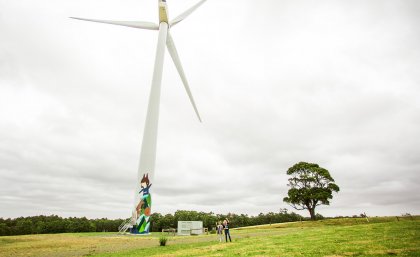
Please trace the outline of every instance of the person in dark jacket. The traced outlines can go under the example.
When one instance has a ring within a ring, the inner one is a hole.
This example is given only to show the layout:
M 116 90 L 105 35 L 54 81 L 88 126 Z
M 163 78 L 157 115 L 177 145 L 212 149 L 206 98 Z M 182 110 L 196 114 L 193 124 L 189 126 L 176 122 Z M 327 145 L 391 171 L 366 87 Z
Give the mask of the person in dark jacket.
M 227 243 L 228 235 L 229 237 L 230 242 L 232 241 L 231 238 L 229 230 L 229 220 L 227 217 L 223 222 L 224 229 L 225 235 L 225 239 Z

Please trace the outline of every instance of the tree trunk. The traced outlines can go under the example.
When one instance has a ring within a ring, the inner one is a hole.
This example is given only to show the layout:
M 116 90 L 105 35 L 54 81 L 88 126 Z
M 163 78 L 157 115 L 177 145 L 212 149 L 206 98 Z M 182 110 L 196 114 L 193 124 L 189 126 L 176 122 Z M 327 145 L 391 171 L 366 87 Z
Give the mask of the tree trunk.
M 315 208 L 308 208 L 311 218 L 311 220 L 316 220 L 315 212 Z

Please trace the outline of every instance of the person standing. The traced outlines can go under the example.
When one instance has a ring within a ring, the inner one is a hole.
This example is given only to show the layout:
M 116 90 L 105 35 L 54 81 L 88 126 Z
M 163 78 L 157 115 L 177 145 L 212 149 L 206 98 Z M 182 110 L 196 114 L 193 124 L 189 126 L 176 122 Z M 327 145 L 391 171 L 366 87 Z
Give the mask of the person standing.
M 218 238 L 219 238 L 219 242 L 222 242 L 223 236 L 223 226 L 221 221 L 219 221 L 219 222 L 215 224 L 218 226 L 216 226 Z
M 232 242 L 229 230 L 229 220 L 230 219 L 226 218 L 223 223 L 225 235 L 225 239 L 227 243 L 228 235 L 229 237 L 230 242 Z

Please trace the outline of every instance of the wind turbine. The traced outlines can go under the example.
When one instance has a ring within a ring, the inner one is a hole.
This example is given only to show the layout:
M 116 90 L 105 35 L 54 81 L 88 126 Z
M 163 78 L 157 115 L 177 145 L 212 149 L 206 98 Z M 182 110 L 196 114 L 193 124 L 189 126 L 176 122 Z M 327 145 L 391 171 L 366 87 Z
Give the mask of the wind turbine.
M 117 21 L 89 19 L 69 17 L 75 19 L 142 29 L 155 30 L 159 31 L 154 68 L 145 124 L 138 171 L 138 177 L 136 185 L 134 208 L 133 207 L 132 216 L 124 225 L 119 228 L 125 232 L 129 227 L 132 234 L 148 234 L 150 227 L 150 220 L 152 201 L 150 190 L 153 181 L 155 168 L 157 135 L 159 112 L 161 84 L 165 50 L 165 45 L 176 67 L 195 112 L 200 122 L 202 121 L 192 95 L 173 40 L 169 29 L 174 26 L 186 18 L 207 0 L 202 0 L 172 20 L 168 20 L 168 10 L 166 0 L 158 0 L 159 24 L 151 22 L 137 21 Z

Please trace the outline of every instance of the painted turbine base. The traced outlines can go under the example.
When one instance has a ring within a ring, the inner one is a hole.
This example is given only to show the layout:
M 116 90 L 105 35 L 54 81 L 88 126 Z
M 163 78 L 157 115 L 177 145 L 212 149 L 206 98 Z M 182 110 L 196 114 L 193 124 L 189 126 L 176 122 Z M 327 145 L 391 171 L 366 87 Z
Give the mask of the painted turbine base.
M 152 203 L 152 200 L 150 192 L 150 188 L 152 185 L 149 180 L 148 174 L 143 176 L 141 183 L 141 191 L 139 192 L 140 196 L 140 200 L 136 207 L 135 213 L 137 218 L 133 227 L 132 227 L 130 232 L 134 234 L 148 234 L 150 230 L 150 219 Z

